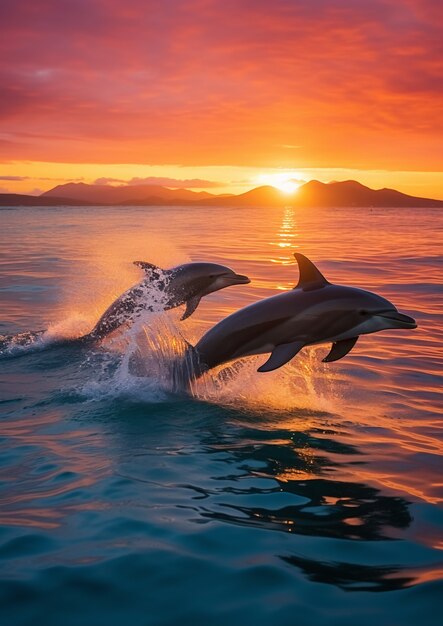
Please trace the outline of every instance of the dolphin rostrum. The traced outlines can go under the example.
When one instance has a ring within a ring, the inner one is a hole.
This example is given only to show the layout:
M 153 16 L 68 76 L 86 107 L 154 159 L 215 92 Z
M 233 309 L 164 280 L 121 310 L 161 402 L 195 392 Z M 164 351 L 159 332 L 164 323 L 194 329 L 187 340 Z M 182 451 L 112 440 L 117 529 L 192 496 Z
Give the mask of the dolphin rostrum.
M 144 310 L 166 310 L 186 304 L 185 311 L 181 318 L 183 320 L 189 317 L 196 309 L 202 297 L 216 291 L 232 285 L 250 283 L 249 277 L 237 274 L 232 270 L 225 266 L 212 263 L 198 262 L 183 264 L 168 270 L 163 270 L 153 264 L 135 260 L 134 264 L 139 267 L 146 273 L 143 280 L 129 289 L 110 305 L 100 318 L 91 332 L 80 339 L 83 341 L 100 340 L 124 324 L 131 321 Z M 157 302 L 153 303 L 157 296 Z
M 303 347 L 317 344 L 332 343 L 331 351 L 322 361 L 327 362 L 337 361 L 350 352 L 360 335 L 372 333 L 387 329 L 416 329 L 416 320 L 398 312 L 394 305 L 387 300 L 371 292 L 357 288 L 335 285 L 328 282 L 314 264 L 302 254 L 294 253 L 299 269 L 299 281 L 293 290 L 265 299 L 243 308 L 222 320 L 206 333 L 189 353 L 194 373 L 197 377 L 212 368 L 246 356 L 271 353 L 268 359 L 258 368 L 258 372 L 268 372 L 279 368 L 294 358 Z

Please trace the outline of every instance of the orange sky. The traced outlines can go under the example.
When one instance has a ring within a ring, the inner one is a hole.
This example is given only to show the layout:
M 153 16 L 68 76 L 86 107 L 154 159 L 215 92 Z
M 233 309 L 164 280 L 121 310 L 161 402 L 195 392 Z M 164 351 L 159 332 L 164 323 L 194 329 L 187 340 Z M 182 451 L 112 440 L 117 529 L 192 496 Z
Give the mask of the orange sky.
M 373 187 L 392 186 L 409 193 L 443 198 L 442 100 L 443 52 L 442 38 L 443 4 L 438 0 L 217 0 L 170 0 L 161 3 L 150 0 L 3 0 L 0 6 L 1 37 L 0 42 L 0 187 L 2 191 L 37 192 L 74 178 L 90 182 L 107 177 L 120 181 L 148 177 L 198 181 L 198 187 L 218 192 L 246 190 L 267 176 L 285 173 L 291 178 L 328 180 L 354 178 Z

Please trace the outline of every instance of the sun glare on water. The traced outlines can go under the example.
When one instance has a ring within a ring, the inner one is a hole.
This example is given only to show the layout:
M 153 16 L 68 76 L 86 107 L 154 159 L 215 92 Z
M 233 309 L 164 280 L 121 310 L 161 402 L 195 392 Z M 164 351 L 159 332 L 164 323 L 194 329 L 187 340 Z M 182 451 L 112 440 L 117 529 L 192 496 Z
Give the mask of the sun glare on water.
M 264 174 L 258 176 L 256 180 L 257 184 L 262 185 L 269 185 L 275 187 L 283 193 L 289 195 L 294 194 L 305 181 L 301 180 L 298 172 L 288 171 L 287 172 Z

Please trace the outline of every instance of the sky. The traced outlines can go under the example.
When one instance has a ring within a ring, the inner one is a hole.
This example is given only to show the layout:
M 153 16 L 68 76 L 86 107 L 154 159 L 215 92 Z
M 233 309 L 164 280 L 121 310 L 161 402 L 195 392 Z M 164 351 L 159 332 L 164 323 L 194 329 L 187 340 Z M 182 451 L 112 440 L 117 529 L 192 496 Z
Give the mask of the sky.
M 2 0 L 0 4 L 0 192 L 37 193 L 68 181 L 104 184 L 134 184 L 134 180 L 206 190 L 216 193 L 241 192 L 258 185 L 315 179 L 325 181 L 355 179 L 374 188 L 391 187 L 416 195 L 443 198 L 443 79 L 443 2 L 437 0 L 113 0 Z

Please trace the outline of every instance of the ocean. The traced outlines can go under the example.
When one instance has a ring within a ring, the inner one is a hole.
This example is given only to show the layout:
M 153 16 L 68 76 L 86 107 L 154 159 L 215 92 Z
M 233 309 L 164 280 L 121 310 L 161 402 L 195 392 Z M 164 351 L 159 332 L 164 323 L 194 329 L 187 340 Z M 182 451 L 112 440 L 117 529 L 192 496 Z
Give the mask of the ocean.
M 6 626 L 122 626 L 219 626 L 353 626 L 440 625 L 443 587 L 443 489 L 442 352 L 443 316 L 442 257 L 443 211 L 436 209 L 297 209 L 287 208 L 94 207 L 13 208 L 0 210 L 0 335 L 48 329 L 42 341 L 3 348 L 0 354 L 0 621 Z M 295 250 L 310 257 L 330 282 L 376 291 L 418 322 L 417 330 L 393 330 L 362 337 L 349 355 L 335 363 L 321 363 L 328 346 L 306 348 L 289 364 L 267 375 L 256 372 L 267 356 L 249 357 L 222 380 L 209 374 L 195 385 L 191 396 L 173 391 L 169 363 L 185 340 L 194 344 L 206 330 L 233 310 L 293 287 L 298 278 Z M 251 278 L 251 284 L 234 286 L 205 297 L 193 316 L 181 323 L 181 310 L 147 314 L 133 327 L 95 347 L 58 342 L 89 331 L 106 307 L 122 292 L 142 277 L 132 261 L 146 260 L 165 268 L 188 261 L 206 260 L 227 265 Z

